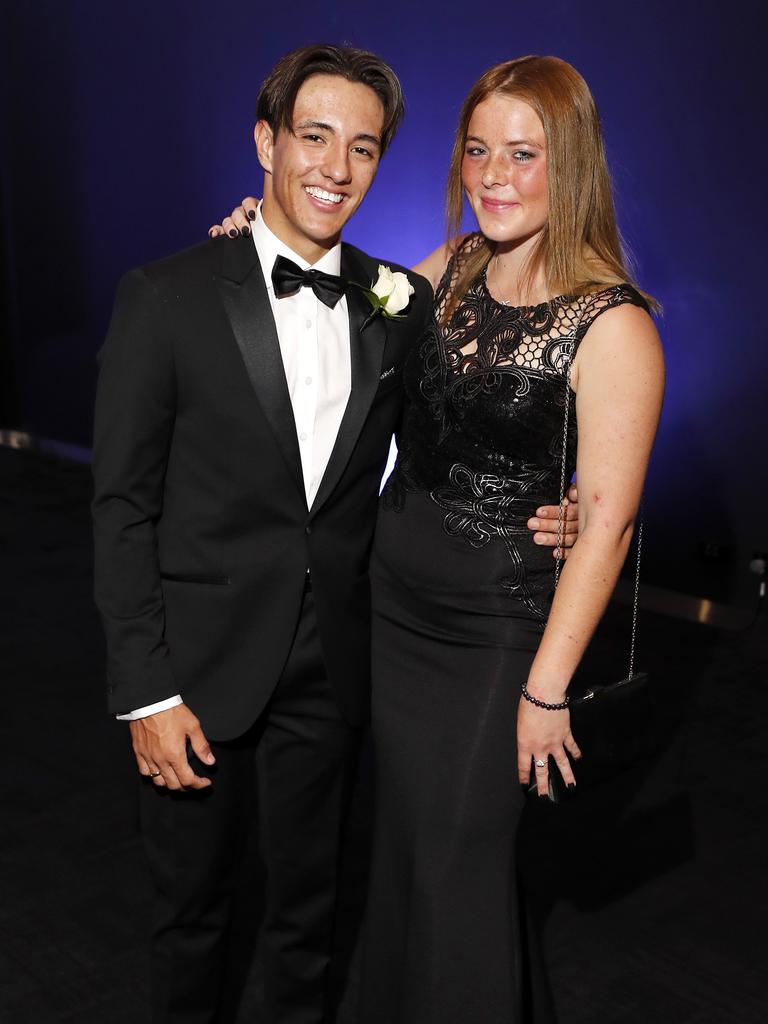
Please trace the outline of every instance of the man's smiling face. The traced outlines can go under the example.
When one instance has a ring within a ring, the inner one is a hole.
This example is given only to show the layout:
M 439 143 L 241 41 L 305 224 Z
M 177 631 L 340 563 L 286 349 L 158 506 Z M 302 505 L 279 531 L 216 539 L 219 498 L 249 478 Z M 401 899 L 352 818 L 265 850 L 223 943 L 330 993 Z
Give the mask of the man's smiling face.
M 288 246 L 312 264 L 338 241 L 343 228 L 364 198 L 374 179 L 379 162 L 385 109 L 375 91 L 365 84 L 349 82 L 341 76 L 318 74 L 307 79 L 298 91 L 293 112 L 292 130 L 280 129 L 276 135 L 264 120 L 256 124 L 255 137 L 259 159 L 265 171 L 264 201 L 262 211 L 266 225 Z

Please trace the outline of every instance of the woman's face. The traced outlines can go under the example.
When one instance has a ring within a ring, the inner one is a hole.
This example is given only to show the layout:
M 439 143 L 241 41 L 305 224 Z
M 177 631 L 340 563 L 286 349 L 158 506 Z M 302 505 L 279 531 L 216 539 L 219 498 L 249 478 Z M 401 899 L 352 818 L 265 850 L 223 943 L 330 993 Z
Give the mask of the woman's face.
M 528 104 L 519 99 L 497 93 L 490 96 L 475 107 L 469 125 L 462 166 L 462 181 L 468 199 L 483 234 L 489 239 L 498 243 L 518 243 L 538 234 L 546 223 L 548 211 L 547 168 L 544 129 L 539 117 Z

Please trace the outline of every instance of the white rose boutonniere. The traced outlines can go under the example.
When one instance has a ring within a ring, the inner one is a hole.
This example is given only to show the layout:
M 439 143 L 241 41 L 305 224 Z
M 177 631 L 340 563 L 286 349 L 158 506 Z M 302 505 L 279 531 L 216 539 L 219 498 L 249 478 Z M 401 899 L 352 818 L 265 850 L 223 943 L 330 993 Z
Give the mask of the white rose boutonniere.
M 380 313 L 388 318 L 395 319 L 403 319 L 404 315 L 402 311 L 406 309 L 415 290 L 409 281 L 407 275 L 402 272 L 393 272 L 389 266 L 379 265 L 377 279 L 370 288 L 363 288 L 372 306 L 371 316 Z

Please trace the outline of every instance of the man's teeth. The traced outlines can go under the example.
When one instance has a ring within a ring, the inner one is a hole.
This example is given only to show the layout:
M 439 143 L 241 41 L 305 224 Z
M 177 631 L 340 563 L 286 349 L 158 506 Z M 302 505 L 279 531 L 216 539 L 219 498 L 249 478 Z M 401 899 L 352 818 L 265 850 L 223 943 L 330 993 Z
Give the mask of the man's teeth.
M 343 200 L 344 196 L 341 194 L 330 193 L 320 188 L 312 186 L 308 186 L 304 189 L 309 195 L 327 202 L 338 204 Z

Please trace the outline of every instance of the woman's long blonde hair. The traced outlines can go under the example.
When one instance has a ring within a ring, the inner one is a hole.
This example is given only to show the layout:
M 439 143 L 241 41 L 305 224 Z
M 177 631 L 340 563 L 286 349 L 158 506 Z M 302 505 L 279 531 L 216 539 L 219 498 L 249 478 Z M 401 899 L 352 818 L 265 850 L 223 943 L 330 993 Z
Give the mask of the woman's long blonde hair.
M 552 294 L 580 295 L 595 290 L 596 286 L 632 282 L 617 223 L 599 116 L 591 91 L 578 71 L 564 60 L 551 56 L 526 56 L 496 65 L 484 73 L 470 91 L 462 106 L 449 169 L 446 204 L 449 240 L 460 236 L 464 209 L 462 166 L 469 125 L 475 107 L 494 93 L 523 100 L 536 112 L 542 123 L 546 140 L 548 191 L 548 218 L 539 241 L 528 259 L 522 285 L 528 289 L 542 266 Z M 473 281 L 488 264 L 494 252 L 494 244 L 487 240 L 469 253 L 452 288 L 451 298 L 442 317 L 446 322 Z M 649 296 L 645 296 L 654 309 L 658 304 Z

